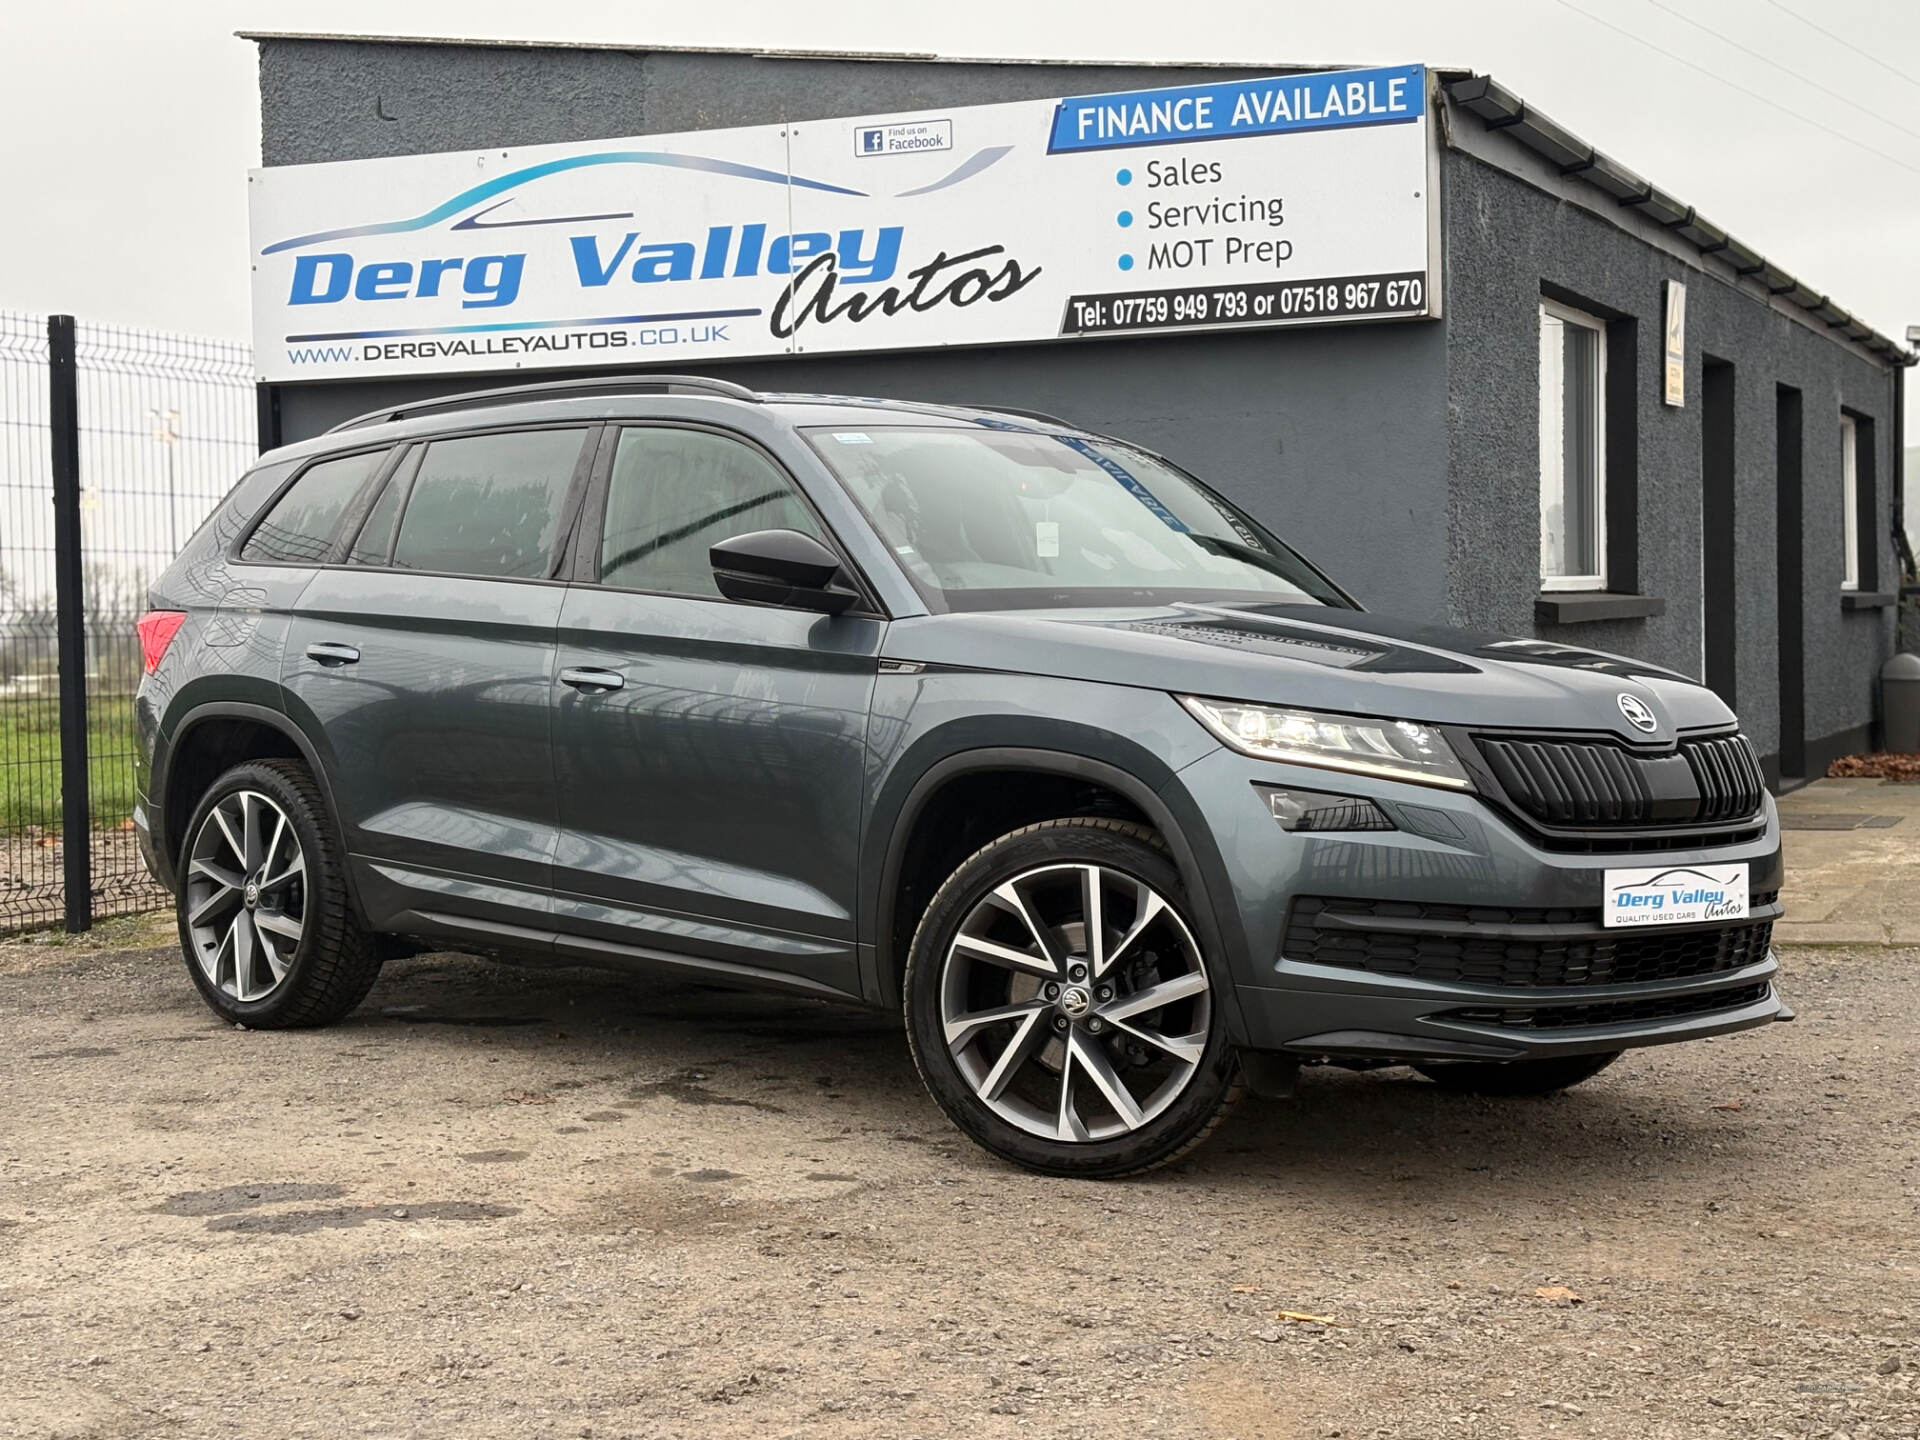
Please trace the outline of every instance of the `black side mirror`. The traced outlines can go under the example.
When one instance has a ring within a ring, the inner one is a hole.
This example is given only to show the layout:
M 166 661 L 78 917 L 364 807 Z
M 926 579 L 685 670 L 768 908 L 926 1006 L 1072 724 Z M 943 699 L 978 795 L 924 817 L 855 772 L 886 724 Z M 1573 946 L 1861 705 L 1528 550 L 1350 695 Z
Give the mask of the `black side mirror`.
M 839 557 L 819 541 L 803 533 L 785 528 L 741 534 L 711 546 L 709 554 L 718 590 L 728 599 L 789 607 L 833 615 L 844 612 L 860 598 L 856 590 L 834 583 L 841 570 Z

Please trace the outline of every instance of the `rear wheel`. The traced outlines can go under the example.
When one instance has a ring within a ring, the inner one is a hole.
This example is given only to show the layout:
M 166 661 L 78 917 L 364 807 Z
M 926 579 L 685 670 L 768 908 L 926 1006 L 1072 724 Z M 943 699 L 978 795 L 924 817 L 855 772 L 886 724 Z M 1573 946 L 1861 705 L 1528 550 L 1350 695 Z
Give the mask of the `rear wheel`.
M 1431 1081 L 1448 1090 L 1497 1096 L 1541 1095 L 1560 1091 L 1589 1079 L 1621 1057 L 1618 1051 L 1586 1055 L 1505 1062 L 1433 1062 L 1412 1067 Z
M 1178 873 L 1151 830 L 1121 821 L 1077 818 L 1043 822 L 1002 837 L 963 863 L 937 892 L 913 938 L 905 986 L 909 1038 L 924 1081 L 950 1119 L 984 1148 L 1028 1168 L 1053 1175 L 1104 1178 L 1145 1170 L 1175 1159 L 1205 1138 L 1240 1092 L 1237 1055 L 1227 1039 L 1218 988 L 1225 980 L 1197 940 Z
M 203 797 L 188 827 L 177 893 L 178 932 L 190 975 L 206 1003 L 224 1019 L 258 1029 L 327 1025 L 351 1011 L 364 997 L 379 972 L 379 955 L 372 938 L 360 925 L 348 897 L 342 854 L 317 786 L 304 766 L 284 759 L 241 764 L 222 775 Z

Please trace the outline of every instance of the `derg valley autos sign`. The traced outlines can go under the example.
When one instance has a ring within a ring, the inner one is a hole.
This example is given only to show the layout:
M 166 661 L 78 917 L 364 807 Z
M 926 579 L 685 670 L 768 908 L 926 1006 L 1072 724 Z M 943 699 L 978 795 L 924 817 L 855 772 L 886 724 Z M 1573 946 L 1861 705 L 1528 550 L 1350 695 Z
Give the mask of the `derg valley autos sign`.
M 250 174 L 255 348 L 263 378 L 278 381 L 1020 342 L 1111 334 L 1297 324 L 1438 314 L 1426 71 L 1409 65 L 1117 94 L 611 141 L 262 169 Z

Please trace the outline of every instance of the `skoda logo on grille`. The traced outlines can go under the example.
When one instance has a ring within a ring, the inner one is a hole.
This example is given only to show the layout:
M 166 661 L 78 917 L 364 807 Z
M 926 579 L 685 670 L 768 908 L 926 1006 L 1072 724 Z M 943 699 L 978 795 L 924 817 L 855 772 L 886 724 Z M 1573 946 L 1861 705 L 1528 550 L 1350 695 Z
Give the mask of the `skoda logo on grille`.
M 1647 704 L 1632 694 L 1622 692 L 1617 697 L 1618 708 L 1629 723 L 1643 732 L 1652 733 L 1658 729 L 1659 721 Z

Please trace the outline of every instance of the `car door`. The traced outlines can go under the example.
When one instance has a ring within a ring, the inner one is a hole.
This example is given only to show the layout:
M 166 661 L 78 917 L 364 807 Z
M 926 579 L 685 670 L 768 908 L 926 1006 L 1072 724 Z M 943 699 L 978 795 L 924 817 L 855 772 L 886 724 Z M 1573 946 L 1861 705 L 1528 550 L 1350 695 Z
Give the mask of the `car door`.
M 609 428 L 581 529 L 581 550 L 560 616 L 554 734 L 560 829 L 555 860 L 556 916 L 564 948 L 686 960 L 848 994 L 858 994 L 854 920 L 867 721 L 885 621 L 866 606 L 837 616 L 725 600 L 715 587 L 707 552 L 717 541 L 756 530 L 788 528 L 834 543 L 790 476 L 766 452 L 736 434 L 691 425 L 661 424 Z
M 556 630 L 566 584 L 555 575 L 585 489 L 594 428 L 575 424 L 435 437 L 409 447 L 352 539 L 302 594 L 283 655 L 283 682 L 289 708 L 322 750 L 362 901 L 376 927 L 498 933 L 503 941 L 525 941 L 519 930 L 545 931 L 556 824 L 550 725 Z

